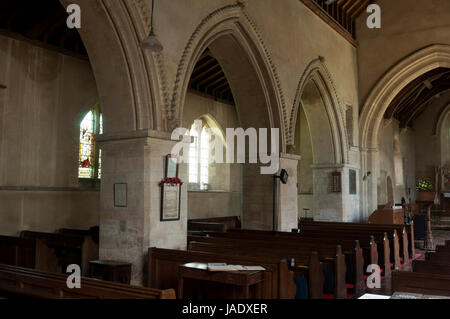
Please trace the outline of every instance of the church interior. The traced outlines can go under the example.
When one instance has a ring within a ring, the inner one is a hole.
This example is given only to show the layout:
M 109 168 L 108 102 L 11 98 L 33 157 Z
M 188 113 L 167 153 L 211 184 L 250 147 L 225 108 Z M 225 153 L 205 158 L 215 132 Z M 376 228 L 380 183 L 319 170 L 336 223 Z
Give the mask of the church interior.
M 450 299 L 450 1 L 420 0 L 98 0 L 0 0 L 0 299 L 34 298 L 43 299 L 371 299 Z

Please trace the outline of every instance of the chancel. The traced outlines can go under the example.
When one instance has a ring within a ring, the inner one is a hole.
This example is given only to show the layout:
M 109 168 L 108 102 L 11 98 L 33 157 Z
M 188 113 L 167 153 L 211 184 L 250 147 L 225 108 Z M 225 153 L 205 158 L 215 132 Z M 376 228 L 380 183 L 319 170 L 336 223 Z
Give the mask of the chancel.
M 0 299 L 30 298 L 49 299 L 184 299 L 186 314 L 218 315 L 265 314 L 268 309 L 258 299 L 338 299 L 397 298 L 411 294 L 419 298 L 450 298 L 450 24 L 450 1 L 408 0 L 76 0 L 0 0 Z M 202 299 L 257 299 L 256 303 L 198 304 Z

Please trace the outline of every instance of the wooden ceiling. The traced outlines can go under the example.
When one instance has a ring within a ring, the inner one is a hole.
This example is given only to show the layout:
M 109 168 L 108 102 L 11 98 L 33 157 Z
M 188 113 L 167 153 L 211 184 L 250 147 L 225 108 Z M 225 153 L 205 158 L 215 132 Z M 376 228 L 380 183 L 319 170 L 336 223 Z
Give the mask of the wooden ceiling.
M 0 32 L 9 36 L 31 41 L 39 45 L 82 56 L 88 56 L 77 29 L 69 29 L 66 24 L 68 14 L 65 9 L 61 4 L 59 0 L 0 0 Z
M 394 99 L 385 113 L 385 118 L 389 119 L 393 117 L 397 119 L 400 123 L 400 127 L 404 128 L 408 126 L 412 126 L 415 119 L 416 119 L 425 111 L 426 107 L 432 103 L 444 93 L 450 90 L 450 69 L 446 68 L 438 68 L 424 74 L 413 81 L 404 88 Z
M 222 68 L 217 60 L 212 56 L 210 51 L 206 50 L 202 55 L 198 61 L 191 76 L 189 84 L 190 89 L 207 95 L 217 100 L 219 99 L 230 103 L 234 104 L 234 100 L 231 89 Z
M 301 0 L 303 3 L 339 33 L 353 44 L 356 45 L 355 36 L 356 38 L 355 27 L 355 21 L 362 13 L 366 12 L 366 8 L 371 4 L 377 1 L 374 0 Z

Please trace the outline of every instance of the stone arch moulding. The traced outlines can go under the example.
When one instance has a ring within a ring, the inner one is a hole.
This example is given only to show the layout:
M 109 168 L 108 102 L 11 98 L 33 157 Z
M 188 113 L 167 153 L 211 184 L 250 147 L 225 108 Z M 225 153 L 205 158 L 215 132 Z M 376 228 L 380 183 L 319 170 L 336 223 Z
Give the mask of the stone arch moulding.
M 162 117 L 156 105 L 162 104 L 164 95 L 159 83 L 161 83 L 160 75 L 151 70 L 159 70 L 156 54 L 144 52 L 140 47 L 140 43 L 147 35 L 149 22 L 148 7 L 140 0 L 125 0 L 121 1 L 109 0 L 60 0 L 61 4 L 65 7 L 73 3 L 78 4 L 82 10 L 82 28 L 78 30 L 88 52 L 96 82 L 99 96 L 105 119 L 105 130 L 107 134 L 115 134 L 139 130 L 158 129 L 162 128 Z
M 300 107 L 300 103 L 305 87 L 311 79 L 317 85 L 326 109 L 333 140 L 332 142 L 334 151 L 334 163 L 329 164 L 344 164 L 348 162 L 348 149 L 349 149 L 340 100 L 332 77 L 325 64 L 325 58 L 319 56 L 308 64 L 301 77 L 296 92 L 289 122 L 288 131 L 286 132 L 289 148 L 293 148 L 295 143 L 295 135 L 296 123 Z
M 285 152 L 285 127 L 287 126 L 286 107 L 277 71 L 270 54 L 255 24 L 245 10 L 245 5 L 238 1 L 237 3 L 222 7 L 214 11 L 204 18 L 194 31 L 187 43 L 179 63 L 171 101 L 164 114 L 166 130 L 170 131 L 178 126 L 183 112 L 184 102 L 191 74 L 199 57 L 210 44 L 221 37 L 230 34 L 244 50 L 251 64 L 257 73 L 258 79 L 266 94 L 265 99 L 267 103 L 270 124 L 272 128 L 279 127 L 281 140 L 280 151 Z
M 418 51 L 405 58 L 386 73 L 371 92 L 363 106 L 360 118 L 360 135 L 361 147 L 364 149 L 376 149 L 378 132 L 385 112 L 396 95 L 409 83 L 421 75 L 429 71 L 439 67 L 445 67 L 450 68 L 450 45 L 438 44 L 433 44 Z

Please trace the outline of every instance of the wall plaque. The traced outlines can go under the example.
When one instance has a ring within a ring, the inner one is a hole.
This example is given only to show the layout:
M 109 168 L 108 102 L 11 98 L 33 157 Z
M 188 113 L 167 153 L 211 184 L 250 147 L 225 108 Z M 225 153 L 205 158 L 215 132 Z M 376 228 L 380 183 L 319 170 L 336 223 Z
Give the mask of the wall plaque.
M 181 193 L 180 189 L 181 185 L 177 185 L 163 184 L 161 187 L 161 212 L 160 221 L 173 221 L 180 220 L 180 201 Z
M 127 184 L 125 183 L 118 183 L 114 184 L 114 207 L 127 207 Z
M 357 174 L 356 170 L 349 169 L 349 194 L 352 195 L 356 195 L 357 193 Z

